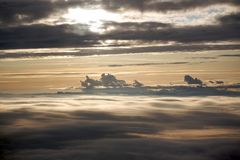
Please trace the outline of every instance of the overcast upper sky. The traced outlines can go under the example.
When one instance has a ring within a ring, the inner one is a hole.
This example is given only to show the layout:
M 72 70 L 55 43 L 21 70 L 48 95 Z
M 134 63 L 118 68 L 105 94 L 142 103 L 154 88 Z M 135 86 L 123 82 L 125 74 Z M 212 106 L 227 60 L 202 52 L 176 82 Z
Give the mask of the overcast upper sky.
M 240 31 L 240 12 L 238 12 L 240 7 L 240 0 L 33 0 L 0 0 L 0 49 L 9 49 L 16 48 L 20 49 L 27 48 L 46 48 L 71 47 L 114 46 L 134 46 L 138 45 L 142 46 L 165 45 L 200 45 L 225 44 L 234 45 L 239 49 Z

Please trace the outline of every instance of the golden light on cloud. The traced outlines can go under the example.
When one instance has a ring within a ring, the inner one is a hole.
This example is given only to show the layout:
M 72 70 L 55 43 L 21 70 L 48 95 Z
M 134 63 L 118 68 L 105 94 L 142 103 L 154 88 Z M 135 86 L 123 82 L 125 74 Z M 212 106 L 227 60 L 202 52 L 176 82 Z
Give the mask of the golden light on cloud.
M 160 133 L 153 134 L 135 133 L 129 133 L 129 135 L 142 137 L 145 138 L 149 138 L 166 139 L 199 139 L 218 138 L 222 138 L 233 137 L 240 138 L 239 129 L 226 129 L 220 128 L 222 129 L 215 128 L 209 129 L 184 129 L 176 130 L 178 129 L 164 131 Z
M 103 21 L 107 21 L 120 20 L 120 15 L 113 13 L 107 11 L 102 9 L 91 9 L 75 8 L 71 8 L 67 10 L 69 12 L 62 17 L 66 19 L 66 20 L 72 23 L 80 23 L 89 25 L 89 29 L 93 32 L 97 32 L 100 33 L 104 32 L 104 29 L 101 28 L 103 23 Z

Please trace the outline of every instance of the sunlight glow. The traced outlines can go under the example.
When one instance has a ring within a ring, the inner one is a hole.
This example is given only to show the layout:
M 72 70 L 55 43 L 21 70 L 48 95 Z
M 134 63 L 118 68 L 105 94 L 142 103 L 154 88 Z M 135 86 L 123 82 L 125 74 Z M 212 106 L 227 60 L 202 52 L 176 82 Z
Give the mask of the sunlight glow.
M 72 23 L 80 23 L 87 24 L 91 27 L 89 29 L 94 32 L 98 32 L 100 33 L 104 32 L 104 28 L 102 28 L 103 21 L 115 21 L 120 19 L 120 16 L 116 14 L 109 12 L 106 11 L 102 9 L 89 9 L 75 8 L 71 8 L 67 11 L 69 12 L 63 16 L 68 21 Z

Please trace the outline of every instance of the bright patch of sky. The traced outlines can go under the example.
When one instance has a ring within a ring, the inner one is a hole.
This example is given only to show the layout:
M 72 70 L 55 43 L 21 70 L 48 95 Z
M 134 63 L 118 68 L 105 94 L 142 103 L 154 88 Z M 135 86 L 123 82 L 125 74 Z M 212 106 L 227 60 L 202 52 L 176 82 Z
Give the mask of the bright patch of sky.
M 110 21 L 119 20 L 120 16 L 120 15 L 114 13 L 110 13 L 105 10 L 101 9 L 92 9 L 74 8 L 70 8 L 69 10 L 68 8 L 68 13 L 62 16 L 66 20 L 66 22 L 75 23 L 87 24 L 91 27 L 89 29 L 94 32 L 101 32 L 101 28 L 103 21 Z
M 166 13 L 156 12 L 143 12 L 145 13 L 133 11 L 122 14 L 124 21 L 140 22 L 153 21 L 155 21 L 165 23 L 170 23 L 175 25 L 176 26 L 182 26 L 189 25 L 187 26 L 200 25 L 205 25 L 210 24 L 208 25 L 215 24 L 216 22 L 216 18 L 222 16 L 230 14 L 238 11 L 237 7 L 234 7 L 226 5 L 215 5 L 207 8 L 197 9 L 185 11 L 170 11 Z
M 119 13 L 112 12 L 99 8 L 92 9 L 80 8 L 81 7 L 73 8 L 69 8 L 68 11 L 56 13 L 45 19 L 33 22 L 34 23 L 40 23 L 53 25 L 60 24 L 84 24 L 88 25 L 90 31 L 95 32 L 102 33 L 105 31 L 102 27 L 103 23 L 107 21 L 114 21 L 119 23 L 122 22 L 150 22 L 148 21 L 154 22 L 169 23 L 175 26 L 188 26 L 205 25 L 209 25 L 218 24 L 217 19 L 218 17 L 238 12 L 238 8 L 233 6 L 225 5 L 214 5 L 209 7 L 203 8 L 199 8 L 191 10 L 176 11 L 162 12 L 145 12 L 129 10 L 130 11 Z

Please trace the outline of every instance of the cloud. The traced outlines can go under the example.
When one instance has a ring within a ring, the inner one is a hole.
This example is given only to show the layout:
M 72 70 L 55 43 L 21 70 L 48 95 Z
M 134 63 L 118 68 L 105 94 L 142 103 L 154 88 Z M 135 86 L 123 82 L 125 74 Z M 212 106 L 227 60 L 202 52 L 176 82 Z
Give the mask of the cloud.
M 102 29 L 106 31 L 102 33 L 91 32 L 89 24 L 67 24 L 49 25 L 40 23 L 24 25 L 21 21 L 32 21 L 43 18 L 44 16 L 49 15 L 56 9 L 77 5 L 82 5 L 82 7 L 89 7 L 95 4 L 94 3 L 79 1 L 70 1 L 66 2 L 62 1 L 37 1 L 36 3 L 31 1 L 23 1 L 19 2 L 15 1 L 9 1 L 10 5 L 6 2 L 0 2 L 3 9 L 0 10 L 4 16 L 0 17 L 0 22 L 8 24 L 14 23 L 18 25 L 2 25 L 0 28 L 0 33 L 1 37 L 0 44 L 0 49 L 21 48 L 42 48 L 65 47 L 101 46 L 100 42 L 103 42 L 107 40 L 112 40 L 116 42 L 115 46 L 122 45 L 117 41 L 129 41 L 129 46 L 131 41 L 136 41 L 137 44 L 146 43 L 150 44 L 157 41 L 160 43 L 195 43 L 216 42 L 229 41 L 238 42 L 240 36 L 239 27 L 239 13 L 232 13 L 229 15 L 225 15 L 221 17 L 215 17 L 218 23 L 209 25 L 203 25 L 177 26 L 174 24 L 152 21 L 140 22 L 125 22 L 103 21 Z M 217 3 L 217 1 L 213 0 L 211 1 L 194 1 L 197 6 L 203 3 L 205 4 Z M 232 0 L 230 1 L 219 1 L 219 3 L 225 3 L 238 4 L 237 1 Z M 193 1 L 179 1 L 174 3 L 193 3 Z M 125 1 L 131 4 L 140 3 L 137 1 Z M 170 2 L 156 2 L 159 3 L 173 3 L 172 1 Z M 147 1 L 146 3 L 154 4 L 154 2 Z M 45 5 L 50 8 L 43 9 Z M 116 0 L 111 2 L 118 4 Z M 25 7 L 29 7 L 29 9 L 24 9 Z M 5 7 L 9 5 L 10 8 Z M 22 8 L 19 6 L 23 5 Z
M 0 24 L 15 24 L 23 22 L 29 22 L 43 18 L 50 16 L 48 15 L 55 11 L 55 9 L 53 5 L 50 1 L 39 1 L 39 0 L 32 2 L 28 0 L 12 1 L 14 0 L 9 1 L 5 1 L 1 0 L 0 3 Z
M 154 30 L 158 30 L 164 28 L 171 27 L 172 25 L 167 23 L 155 22 L 124 22 L 120 23 L 112 21 L 107 21 L 109 22 L 105 22 L 103 28 L 106 30 L 108 30 L 109 26 L 110 28 L 114 28 L 114 30 L 118 30 L 135 31 L 139 31 Z
M 185 75 L 184 77 L 184 81 L 189 84 L 197 84 L 202 85 L 203 84 L 202 80 L 201 80 L 197 78 L 193 78 L 193 77 L 189 75 Z
M 199 0 L 193 0 L 165 1 L 143 0 L 137 0 L 139 1 L 131 0 L 94 0 L 90 1 L 78 0 L 67 0 L 69 1 L 61 0 L 37 0 L 33 1 L 29 0 L 0 0 L 0 25 L 16 25 L 33 22 L 38 20 L 45 19 L 53 15 L 61 14 L 67 12 L 68 8 L 82 7 L 83 8 L 101 8 L 115 12 L 121 12 L 125 11 L 126 12 L 130 10 L 149 11 L 165 12 L 170 11 L 175 11 L 188 10 L 201 7 L 207 7 L 211 5 L 222 4 L 238 6 L 240 4 L 238 0 L 227 0 L 229 1 L 221 0 L 207 0 L 203 1 Z
M 240 12 L 236 12 L 238 13 L 231 13 L 233 14 L 223 16 L 218 18 L 219 21 L 223 24 L 231 25 L 234 24 L 238 24 L 239 26 L 240 22 Z
M 172 41 L 184 43 L 194 42 L 198 42 L 221 41 L 235 41 L 239 40 L 240 34 L 239 29 L 238 31 L 239 26 L 238 21 L 235 21 L 235 19 L 231 20 L 231 23 L 226 23 L 220 19 L 221 24 L 211 25 L 206 25 L 177 27 L 173 27 L 161 28 L 162 24 L 154 24 L 149 23 L 148 27 L 144 28 L 141 30 L 137 30 L 139 23 L 131 23 L 130 27 L 131 26 L 135 26 L 135 30 L 131 29 L 127 30 L 129 27 L 124 27 L 125 25 L 124 23 L 120 23 L 116 26 L 121 26 L 116 29 L 109 32 L 102 36 L 102 39 L 125 40 L 136 40 L 151 41 L 155 40 L 166 41 Z M 106 28 L 115 27 L 116 23 L 112 24 L 106 23 L 105 26 Z M 224 20 L 229 17 L 223 17 Z M 152 28 L 151 25 L 155 25 Z M 155 26 L 157 25 L 160 27 Z
M 238 54 L 225 54 L 223 55 L 218 56 L 220 57 L 240 57 L 240 55 Z
M 90 2 L 81 0 L 71 0 L 67 1 L 63 0 L 34 0 L 36 1 L 28 0 L 7 0 L 9 1 L 4 0 L 0 0 L 0 25 L 18 25 L 22 23 L 31 22 L 33 22 L 37 20 L 46 18 L 52 15 L 52 14 L 56 14 L 59 12 L 67 12 L 67 9 L 71 7 L 82 6 L 82 7 L 87 6 L 94 3 L 94 1 Z
M 124 95 L 131 96 L 140 95 L 151 96 L 155 95 L 162 96 L 178 96 L 182 97 L 201 96 L 229 96 L 236 97 L 240 95 L 240 93 L 237 89 L 237 91 L 233 91 L 230 89 L 234 89 L 239 88 L 239 84 L 235 84 L 233 85 L 212 86 L 201 87 L 183 86 L 156 86 L 150 87 L 152 86 L 147 86 L 140 88 L 114 88 L 116 89 L 108 88 L 107 88 L 86 89 L 80 92 L 67 91 L 61 92 L 57 92 L 60 94 L 67 94 L 65 95 L 72 94 L 78 94 L 97 95 Z M 189 84 L 202 84 L 202 81 L 196 81 L 195 79 L 190 82 L 187 83 Z M 218 84 L 224 84 L 219 81 L 220 83 Z
M 107 66 L 112 67 L 120 67 L 135 66 L 141 66 L 154 65 L 158 65 L 173 64 L 187 64 L 190 62 L 174 62 L 170 63 L 145 63 L 131 64 L 111 64 Z
M 10 54 L 4 52 L 0 54 L 0 59 L 6 59 L 27 58 L 46 57 L 53 56 L 51 57 L 72 56 L 81 56 L 100 55 L 121 54 L 131 53 L 132 54 L 145 53 L 152 52 L 156 52 L 177 51 L 183 51 L 187 52 L 202 51 L 219 50 L 223 50 L 240 49 L 240 45 L 232 44 L 234 45 L 216 45 L 198 44 L 200 45 L 192 44 L 185 45 L 175 44 L 177 45 L 156 46 L 135 47 L 127 48 L 121 48 L 121 46 L 116 47 L 111 49 L 106 49 L 104 48 L 96 50 L 94 47 L 92 49 L 90 48 L 79 51 L 73 52 L 51 52 L 45 53 L 44 51 L 40 52 L 37 52 L 37 53 L 33 51 L 29 53 L 22 52 L 18 52 L 16 51 Z M 94 41 L 95 40 L 87 42 L 85 43 L 87 44 L 74 44 L 77 42 L 76 41 L 71 44 L 79 47 L 79 45 L 85 46 L 89 46 L 94 45 Z M 27 43 L 23 45 L 26 48 L 32 48 L 34 47 L 31 43 Z M 54 45 L 56 48 L 58 46 L 62 43 L 55 42 Z M 42 44 L 42 46 L 48 47 L 49 46 L 54 46 L 50 44 L 45 44 L 47 45 Z M 14 48 L 13 44 L 8 47 Z M 17 44 L 20 45 L 20 46 L 15 46 L 20 48 L 21 45 L 22 44 Z M 2 46 L 2 48 L 7 48 L 6 46 Z M 99 41 L 96 41 L 96 45 Z M 64 45 L 68 46 L 67 44 Z M 90 43 L 92 42 L 93 44 Z
M 217 59 L 219 57 L 209 57 L 205 56 L 207 57 L 187 57 L 190 59 L 207 59 L 205 60 L 210 59 Z
M 168 97 L 140 97 L 130 98 L 126 96 L 118 97 L 114 96 L 105 98 L 94 96 L 76 96 L 25 95 L 22 97 L 6 98 L 0 103 L 6 107 L 6 111 L 1 112 L 0 126 L 2 130 L 0 137 L 2 156 L 11 159 L 80 159 L 104 159 L 108 157 L 116 159 L 131 159 L 135 158 L 139 159 L 143 158 L 150 159 L 195 159 L 196 155 L 201 159 L 228 159 L 231 157 L 239 157 L 239 131 L 240 120 L 239 113 L 239 98 L 219 97 L 217 101 L 215 97 L 196 97 L 190 98 Z M 113 106 L 111 110 L 96 110 L 100 102 L 104 106 L 109 106 L 109 98 Z M 158 138 L 151 136 L 156 135 L 167 134 L 169 133 L 172 139 L 162 137 Z M 19 99 L 23 102 L 30 103 L 30 105 L 17 105 Z M 68 105 L 63 110 L 56 108 L 61 106 L 64 102 Z M 178 138 L 183 133 L 190 134 L 190 138 L 186 137 Z M 199 136 L 192 134 L 192 131 L 197 132 Z M 51 106 L 55 101 L 59 105 Z M 228 131 L 236 132 L 237 134 L 232 134 Z M 58 99 L 64 99 L 62 103 Z M 72 107 L 75 110 L 67 110 Z M 15 107 L 19 109 L 8 109 Z M 66 98 L 71 101 L 66 102 Z M 49 104 L 51 107 L 46 108 Z M 91 110 L 94 105 L 95 109 Z
M 139 10 L 142 11 L 152 11 L 165 12 L 170 11 L 187 10 L 202 7 L 206 7 L 212 5 L 221 4 L 225 4 L 238 5 L 240 4 L 238 0 L 231 0 L 227 1 L 223 0 L 203 0 L 205 1 L 197 0 L 185 0 L 173 1 L 175 0 L 166 1 L 162 0 L 158 1 L 150 0 L 140 0 L 136 1 L 132 0 L 123 0 L 125 1 L 119 0 L 113 0 L 115 1 L 107 0 L 103 0 L 102 2 L 105 9 L 107 9 L 113 11 Z
M 87 46 L 92 45 L 97 43 L 94 37 L 91 33 L 90 34 L 86 25 L 79 24 L 75 25 L 58 25 L 54 26 L 46 25 L 38 24 L 40 25 L 30 25 L 5 28 L 0 28 L 0 33 L 1 37 L 0 44 L 0 48 L 45 48 L 60 47 Z M 75 33 L 75 27 L 77 27 L 82 30 L 80 31 L 83 33 L 79 34 Z

